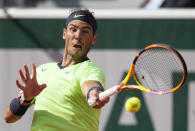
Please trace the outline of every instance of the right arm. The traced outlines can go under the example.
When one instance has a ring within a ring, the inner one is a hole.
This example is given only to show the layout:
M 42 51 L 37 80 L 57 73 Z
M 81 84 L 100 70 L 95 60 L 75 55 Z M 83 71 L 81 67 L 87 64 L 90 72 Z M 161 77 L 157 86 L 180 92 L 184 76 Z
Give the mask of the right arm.
M 25 76 L 20 68 L 19 73 L 21 79 L 23 83 L 24 84 L 19 84 L 21 83 L 17 80 L 16 79 L 16 84 L 18 88 L 22 90 L 23 94 L 23 98 L 27 101 L 30 101 L 42 91 L 46 86 L 46 84 L 39 85 L 36 78 L 36 68 L 34 64 L 32 64 L 32 77 L 31 79 L 30 74 L 27 66 L 25 65 L 24 64 Z M 10 123 L 12 123 L 20 119 L 26 111 L 30 105 L 30 102 L 26 102 L 21 99 L 21 94 L 19 93 L 7 106 L 6 110 L 4 114 L 4 116 L 5 122 Z

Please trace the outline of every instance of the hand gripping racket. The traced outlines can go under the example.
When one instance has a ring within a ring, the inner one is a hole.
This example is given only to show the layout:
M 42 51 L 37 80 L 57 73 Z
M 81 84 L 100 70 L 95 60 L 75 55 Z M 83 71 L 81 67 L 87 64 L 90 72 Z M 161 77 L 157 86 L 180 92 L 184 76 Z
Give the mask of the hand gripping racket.
M 187 67 L 183 58 L 179 52 L 177 50 L 170 47 L 167 45 L 153 44 L 148 46 L 144 49 L 139 52 L 134 59 L 130 69 L 124 80 L 118 85 L 116 85 L 99 94 L 99 99 L 106 97 L 111 96 L 124 90 L 133 89 L 135 89 L 139 90 L 153 94 L 160 94 L 158 95 L 171 93 L 179 89 L 183 84 L 184 83 L 187 76 Z M 137 84 L 138 85 L 126 85 L 129 80 L 132 75 L 134 79 Z M 93 98 L 88 100 L 89 105 L 92 105 L 94 102 Z M 176 73 L 176 75 L 172 74 Z

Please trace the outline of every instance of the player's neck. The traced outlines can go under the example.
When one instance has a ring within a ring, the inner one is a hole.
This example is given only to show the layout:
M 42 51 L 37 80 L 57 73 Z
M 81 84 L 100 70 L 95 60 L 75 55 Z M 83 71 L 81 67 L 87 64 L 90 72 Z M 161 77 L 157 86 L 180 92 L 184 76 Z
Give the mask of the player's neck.
M 78 59 L 73 58 L 73 57 L 68 55 L 64 55 L 63 57 L 62 64 L 60 65 L 65 66 L 69 66 L 77 64 L 83 61 L 86 57 Z

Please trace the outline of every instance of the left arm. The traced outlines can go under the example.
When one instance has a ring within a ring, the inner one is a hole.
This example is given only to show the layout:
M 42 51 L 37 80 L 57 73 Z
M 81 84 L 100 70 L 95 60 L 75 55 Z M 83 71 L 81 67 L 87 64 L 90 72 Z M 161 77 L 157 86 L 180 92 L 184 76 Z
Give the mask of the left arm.
M 99 93 L 103 91 L 104 90 L 100 82 L 96 81 L 90 81 L 92 80 L 88 81 L 87 81 L 83 83 L 81 87 L 83 95 L 86 96 L 86 99 L 88 94 L 90 99 L 91 98 L 95 99 L 95 103 L 92 105 L 90 106 L 93 108 L 94 108 L 98 109 L 102 107 L 107 103 L 108 103 L 109 99 L 109 97 L 104 98 L 100 99 L 99 97 Z M 98 88 L 93 88 L 96 87 Z M 91 89 L 92 88 L 94 89 Z

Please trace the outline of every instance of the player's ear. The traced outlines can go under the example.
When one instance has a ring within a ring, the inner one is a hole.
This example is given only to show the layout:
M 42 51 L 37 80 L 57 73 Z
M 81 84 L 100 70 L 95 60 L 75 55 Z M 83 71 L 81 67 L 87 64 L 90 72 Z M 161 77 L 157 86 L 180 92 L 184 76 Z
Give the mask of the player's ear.
M 92 45 L 96 43 L 96 41 L 98 38 L 98 34 L 95 34 L 93 37 Z
M 64 27 L 63 30 L 63 38 L 65 41 L 66 37 L 66 31 L 67 31 Z

